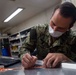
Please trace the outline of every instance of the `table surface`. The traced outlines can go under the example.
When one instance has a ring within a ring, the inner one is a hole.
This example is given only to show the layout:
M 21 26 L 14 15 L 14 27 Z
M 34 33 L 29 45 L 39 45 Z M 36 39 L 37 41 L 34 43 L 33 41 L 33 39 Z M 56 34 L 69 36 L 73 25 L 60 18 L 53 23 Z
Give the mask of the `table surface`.
M 22 68 L 21 63 L 17 63 L 19 64 L 16 64 L 12 66 L 8 67 L 9 68 L 14 68 L 14 70 L 10 70 L 2 72 L 0 72 L 0 75 L 76 75 L 76 70 L 69 69 L 55 68 L 46 69 L 42 68 L 34 68 L 26 70 Z

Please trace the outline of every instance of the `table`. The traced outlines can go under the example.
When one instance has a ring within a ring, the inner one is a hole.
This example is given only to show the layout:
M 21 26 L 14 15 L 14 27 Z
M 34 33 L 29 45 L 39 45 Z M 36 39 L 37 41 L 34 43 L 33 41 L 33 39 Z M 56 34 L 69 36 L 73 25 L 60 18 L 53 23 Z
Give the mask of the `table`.
M 2 72 L 0 72 L 0 75 L 76 75 L 76 70 L 69 69 L 65 69 L 64 67 L 64 69 L 60 68 L 53 68 L 49 69 L 37 68 L 31 68 L 33 69 L 25 70 L 21 69 L 17 70 L 13 70 Z M 21 67 L 21 63 L 17 63 L 19 64 L 16 64 L 12 66 L 10 66 L 10 68 L 19 67 Z

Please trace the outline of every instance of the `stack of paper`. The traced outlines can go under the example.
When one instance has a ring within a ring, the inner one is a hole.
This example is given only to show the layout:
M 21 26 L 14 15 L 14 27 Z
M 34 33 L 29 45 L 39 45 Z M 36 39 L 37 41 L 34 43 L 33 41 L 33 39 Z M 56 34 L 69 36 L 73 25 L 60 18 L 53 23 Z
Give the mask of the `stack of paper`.
M 42 66 L 43 65 L 43 61 L 41 60 L 36 60 L 35 65 Z
M 63 63 L 61 64 L 62 68 L 72 69 L 76 69 L 76 63 Z

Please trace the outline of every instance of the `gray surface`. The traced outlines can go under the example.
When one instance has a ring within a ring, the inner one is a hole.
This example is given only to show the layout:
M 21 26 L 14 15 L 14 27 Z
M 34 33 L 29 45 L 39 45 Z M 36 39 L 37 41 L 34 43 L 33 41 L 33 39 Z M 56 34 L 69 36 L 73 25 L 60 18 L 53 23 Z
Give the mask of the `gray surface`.
M 76 75 L 76 69 L 68 69 L 64 68 L 63 70 L 62 68 L 62 72 L 65 74 L 63 75 Z
M 8 71 L 1 73 L 0 74 L 1 75 L 63 75 L 62 72 L 62 70 L 60 69 L 34 69 L 30 70 L 20 70 Z
M 22 66 L 21 65 L 21 63 L 16 63 L 18 64 L 15 64 L 11 66 L 7 67 L 9 68 L 13 68 Z
M 68 69 L 57 68 L 47 69 L 35 68 L 36 69 L 23 70 L 16 70 L 3 72 L 0 72 L 0 75 L 76 75 L 76 70 Z M 20 63 L 12 66 L 10 66 L 10 68 L 13 67 L 18 67 L 22 65 Z

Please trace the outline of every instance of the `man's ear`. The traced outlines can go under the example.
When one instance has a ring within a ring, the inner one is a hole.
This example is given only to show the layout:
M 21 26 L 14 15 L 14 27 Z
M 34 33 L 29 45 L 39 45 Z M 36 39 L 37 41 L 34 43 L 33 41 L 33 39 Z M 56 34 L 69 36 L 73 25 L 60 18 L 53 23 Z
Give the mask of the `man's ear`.
M 75 22 L 75 21 L 75 20 L 71 22 L 73 23 L 71 23 L 69 28 L 72 28 L 74 26 Z

